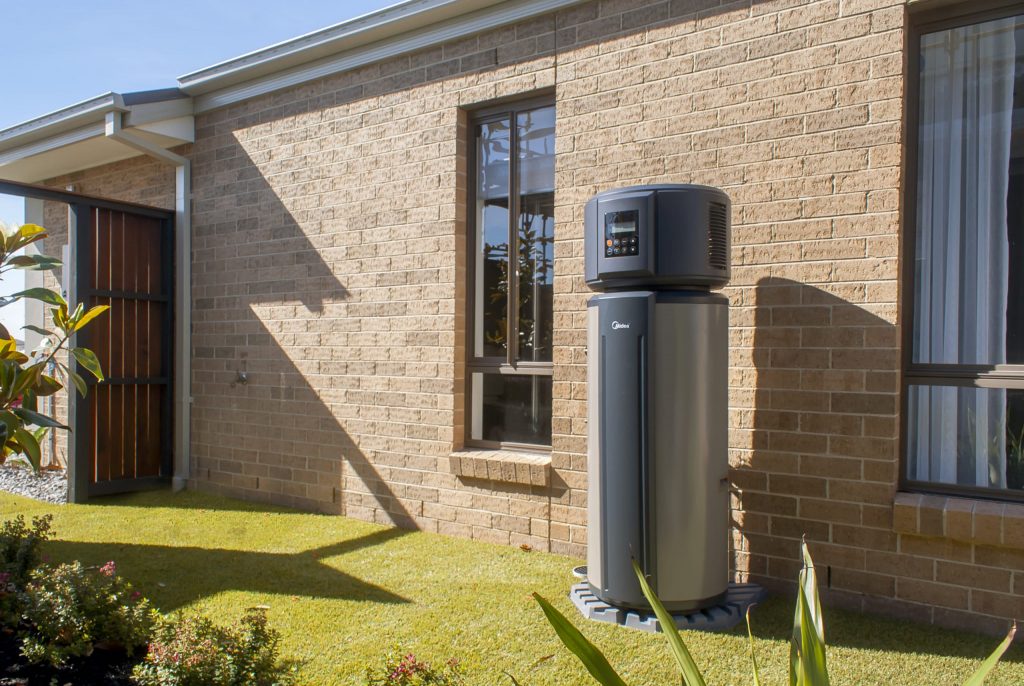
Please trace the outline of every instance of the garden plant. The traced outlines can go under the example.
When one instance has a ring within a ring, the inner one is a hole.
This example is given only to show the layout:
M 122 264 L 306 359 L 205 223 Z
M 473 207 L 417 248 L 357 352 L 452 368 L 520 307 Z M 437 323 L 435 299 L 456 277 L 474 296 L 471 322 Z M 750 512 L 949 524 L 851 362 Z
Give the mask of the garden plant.
M 806 543 L 801 542 L 803 565 L 798 578 L 797 597 L 790 648 L 789 686 L 829 686 L 822 607 L 820 602 L 814 565 Z M 593 677 L 603 686 L 627 686 L 603 654 L 561 613 L 539 594 L 533 593 L 535 598 L 561 641 L 582 663 Z M 653 591 L 638 564 L 633 560 L 633 567 L 644 595 L 654 610 L 682 677 L 684 686 L 705 686 L 706 682 L 676 627 L 675 622 Z M 964 686 L 980 686 L 1013 641 L 1016 628 L 1015 622 L 1005 639 L 964 684 Z M 746 618 L 749 641 L 753 686 L 762 686 L 748 609 Z
M 418 659 L 411 653 L 392 652 L 385 657 L 384 664 L 379 667 L 366 669 L 366 686 L 461 686 L 465 683 L 460 663 L 454 659 L 449 660 L 443 667 L 438 668 Z
M 11 332 L 0 323 L 0 465 L 13 455 L 22 454 L 37 473 L 41 467 L 40 437 L 49 429 L 69 429 L 54 418 L 39 412 L 38 398 L 56 395 L 69 380 L 83 397 L 87 394 L 87 383 L 81 375 L 65 362 L 60 352 L 67 348 L 79 367 L 99 380 L 103 380 L 103 373 L 97 356 L 87 348 L 75 346 L 69 348 L 73 336 L 109 308 L 105 304 L 87 309 L 80 303 L 72 310 L 62 296 L 50 289 L 38 287 L 21 291 L 0 301 L 0 308 L 25 299 L 38 301 L 50 306 L 49 312 L 53 329 L 29 325 L 24 328 L 44 336 L 43 343 L 39 349 L 30 353 L 19 350 Z M 28 246 L 44 239 L 47 234 L 45 228 L 32 224 L 25 224 L 11 231 L 0 225 L 0 276 L 15 269 L 41 271 L 54 270 L 61 266 L 60 261 L 44 255 L 19 254 Z
M 191 615 L 173 618 L 163 616 L 117 572 L 114 561 L 98 566 L 86 566 L 78 561 L 56 565 L 45 563 L 39 546 L 50 536 L 50 515 L 34 519 L 30 528 L 20 516 L 0 524 L 0 642 L 11 637 L 17 638 L 20 656 L 29 665 L 21 665 L 19 674 L 55 678 L 69 674 L 88 680 L 83 670 L 107 683 L 132 683 L 141 686 L 286 686 L 294 682 L 295 665 L 278 658 L 279 634 L 268 626 L 265 607 L 251 607 L 234 627 L 222 628 L 203 616 Z M 408 684 L 453 684 L 458 682 L 412 681 Z M 98 657 L 92 664 L 83 661 Z

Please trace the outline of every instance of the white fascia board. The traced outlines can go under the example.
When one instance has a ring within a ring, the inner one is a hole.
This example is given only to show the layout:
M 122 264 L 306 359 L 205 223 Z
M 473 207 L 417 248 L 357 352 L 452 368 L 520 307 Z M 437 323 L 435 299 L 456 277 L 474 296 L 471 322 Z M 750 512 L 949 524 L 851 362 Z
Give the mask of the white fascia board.
M 36 140 L 49 138 L 56 134 L 79 128 L 86 124 L 94 123 L 102 120 L 107 112 L 118 110 L 123 111 L 127 109 L 120 94 L 110 92 L 43 115 L 0 131 L 0 151 L 14 147 L 22 147 Z
M 427 48 L 431 46 L 527 19 L 577 4 L 583 0 L 515 0 L 500 3 L 480 11 L 354 49 L 298 67 L 259 77 L 207 93 L 197 94 L 194 99 L 195 113 L 205 112 L 265 94 L 399 55 Z M 195 92 L 183 80 L 180 87 L 187 92 Z
M 199 95 L 323 58 L 329 57 L 342 51 L 450 19 L 497 3 L 502 0 L 409 0 L 248 53 L 179 77 L 179 87 L 191 95 Z

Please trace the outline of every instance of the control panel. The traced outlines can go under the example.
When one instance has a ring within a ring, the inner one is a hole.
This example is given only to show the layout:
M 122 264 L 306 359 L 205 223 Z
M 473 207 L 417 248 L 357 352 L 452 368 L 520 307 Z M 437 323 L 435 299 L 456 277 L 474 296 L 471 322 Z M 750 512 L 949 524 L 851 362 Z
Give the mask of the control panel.
M 730 230 L 730 200 L 724 192 L 707 186 L 662 184 L 611 189 L 597 194 L 586 203 L 584 210 L 584 277 L 589 286 L 600 291 L 632 289 L 707 289 L 724 285 L 729 280 Z
M 610 257 L 633 255 L 638 255 L 640 246 L 639 223 L 639 210 L 630 210 L 606 212 L 604 216 L 605 236 L 605 256 Z

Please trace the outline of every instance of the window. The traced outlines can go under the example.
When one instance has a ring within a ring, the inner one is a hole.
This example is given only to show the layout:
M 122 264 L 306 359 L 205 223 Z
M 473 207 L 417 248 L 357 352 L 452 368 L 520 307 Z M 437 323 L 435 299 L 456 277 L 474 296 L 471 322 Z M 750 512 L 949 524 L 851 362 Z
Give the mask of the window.
M 550 446 L 551 436 L 554 243 L 554 153 L 555 109 L 548 103 L 534 102 L 480 113 L 471 121 L 470 198 L 469 302 L 467 372 L 469 419 L 467 429 L 467 443 L 479 446 Z
M 914 221 L 906 234 L 905 310 L 908 314 L 904 345 L 904 486 L 915 489 L 1024 500 L 1024 15 L 1017 4 L 1016 9 L 992 7 L 974 16 L 923 15 L 911 36 L 909 128 L 907 216 Z

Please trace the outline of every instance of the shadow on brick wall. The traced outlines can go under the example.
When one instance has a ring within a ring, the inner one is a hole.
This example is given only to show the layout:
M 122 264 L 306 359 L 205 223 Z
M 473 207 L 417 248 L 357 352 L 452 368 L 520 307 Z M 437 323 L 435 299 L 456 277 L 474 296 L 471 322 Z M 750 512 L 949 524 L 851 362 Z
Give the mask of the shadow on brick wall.
M 821 589 L 830 602 L 860 609 L 903 614 L 895 605 L 895 575 L 872 568 L 867 550 L 896 553 L 897 538 L 892 529 L 892 501 L 897 482 L 899 353 L 897 327 L 856 303 L 869 299 L 864 283 L 835 284 L 831 292 L 783 278 L 763 278 L 753 288 L 753 307 L 734 310 L 733 373 L 745 377 L 733 384 L 753 391 L 735 402 L 731 427 L 732 475 L 737 492 L 734 502 L 735 568 L 774 589 L 791 591 L 799 570 L 799 542 L 805 535 L 817 566 Z M 750 351 L 746 360 L 735 359 L 737 349 Z
M 407 467 L 388 450 L 388 439 L 368 427 L 374 421 L 394 430 L 402 425 L 379 412 L 387 406 L 389 359 L 365 354 L 352 338 L 370 335 L 359 331 L 357 315 L 375 305 L 355 303 L 334 270 L 342 260 L 358 260 L 358 230 L 365 227 L 366 215 L 357 217 L 364 225 L 352 227 L 353 217 L 335 216 L 332 210 L 309 206 L 272 188 L 252 159 L 232 135 L 213 139 L 221 144 L 195 146 L 194 202 L 193 483 L 201 489 L 304 509 L 351 515 L 416 529 L 415 516 L 391 484 L 390 470 Z M 362 442 L 342 427 L 342 420 L 364 428 Z

